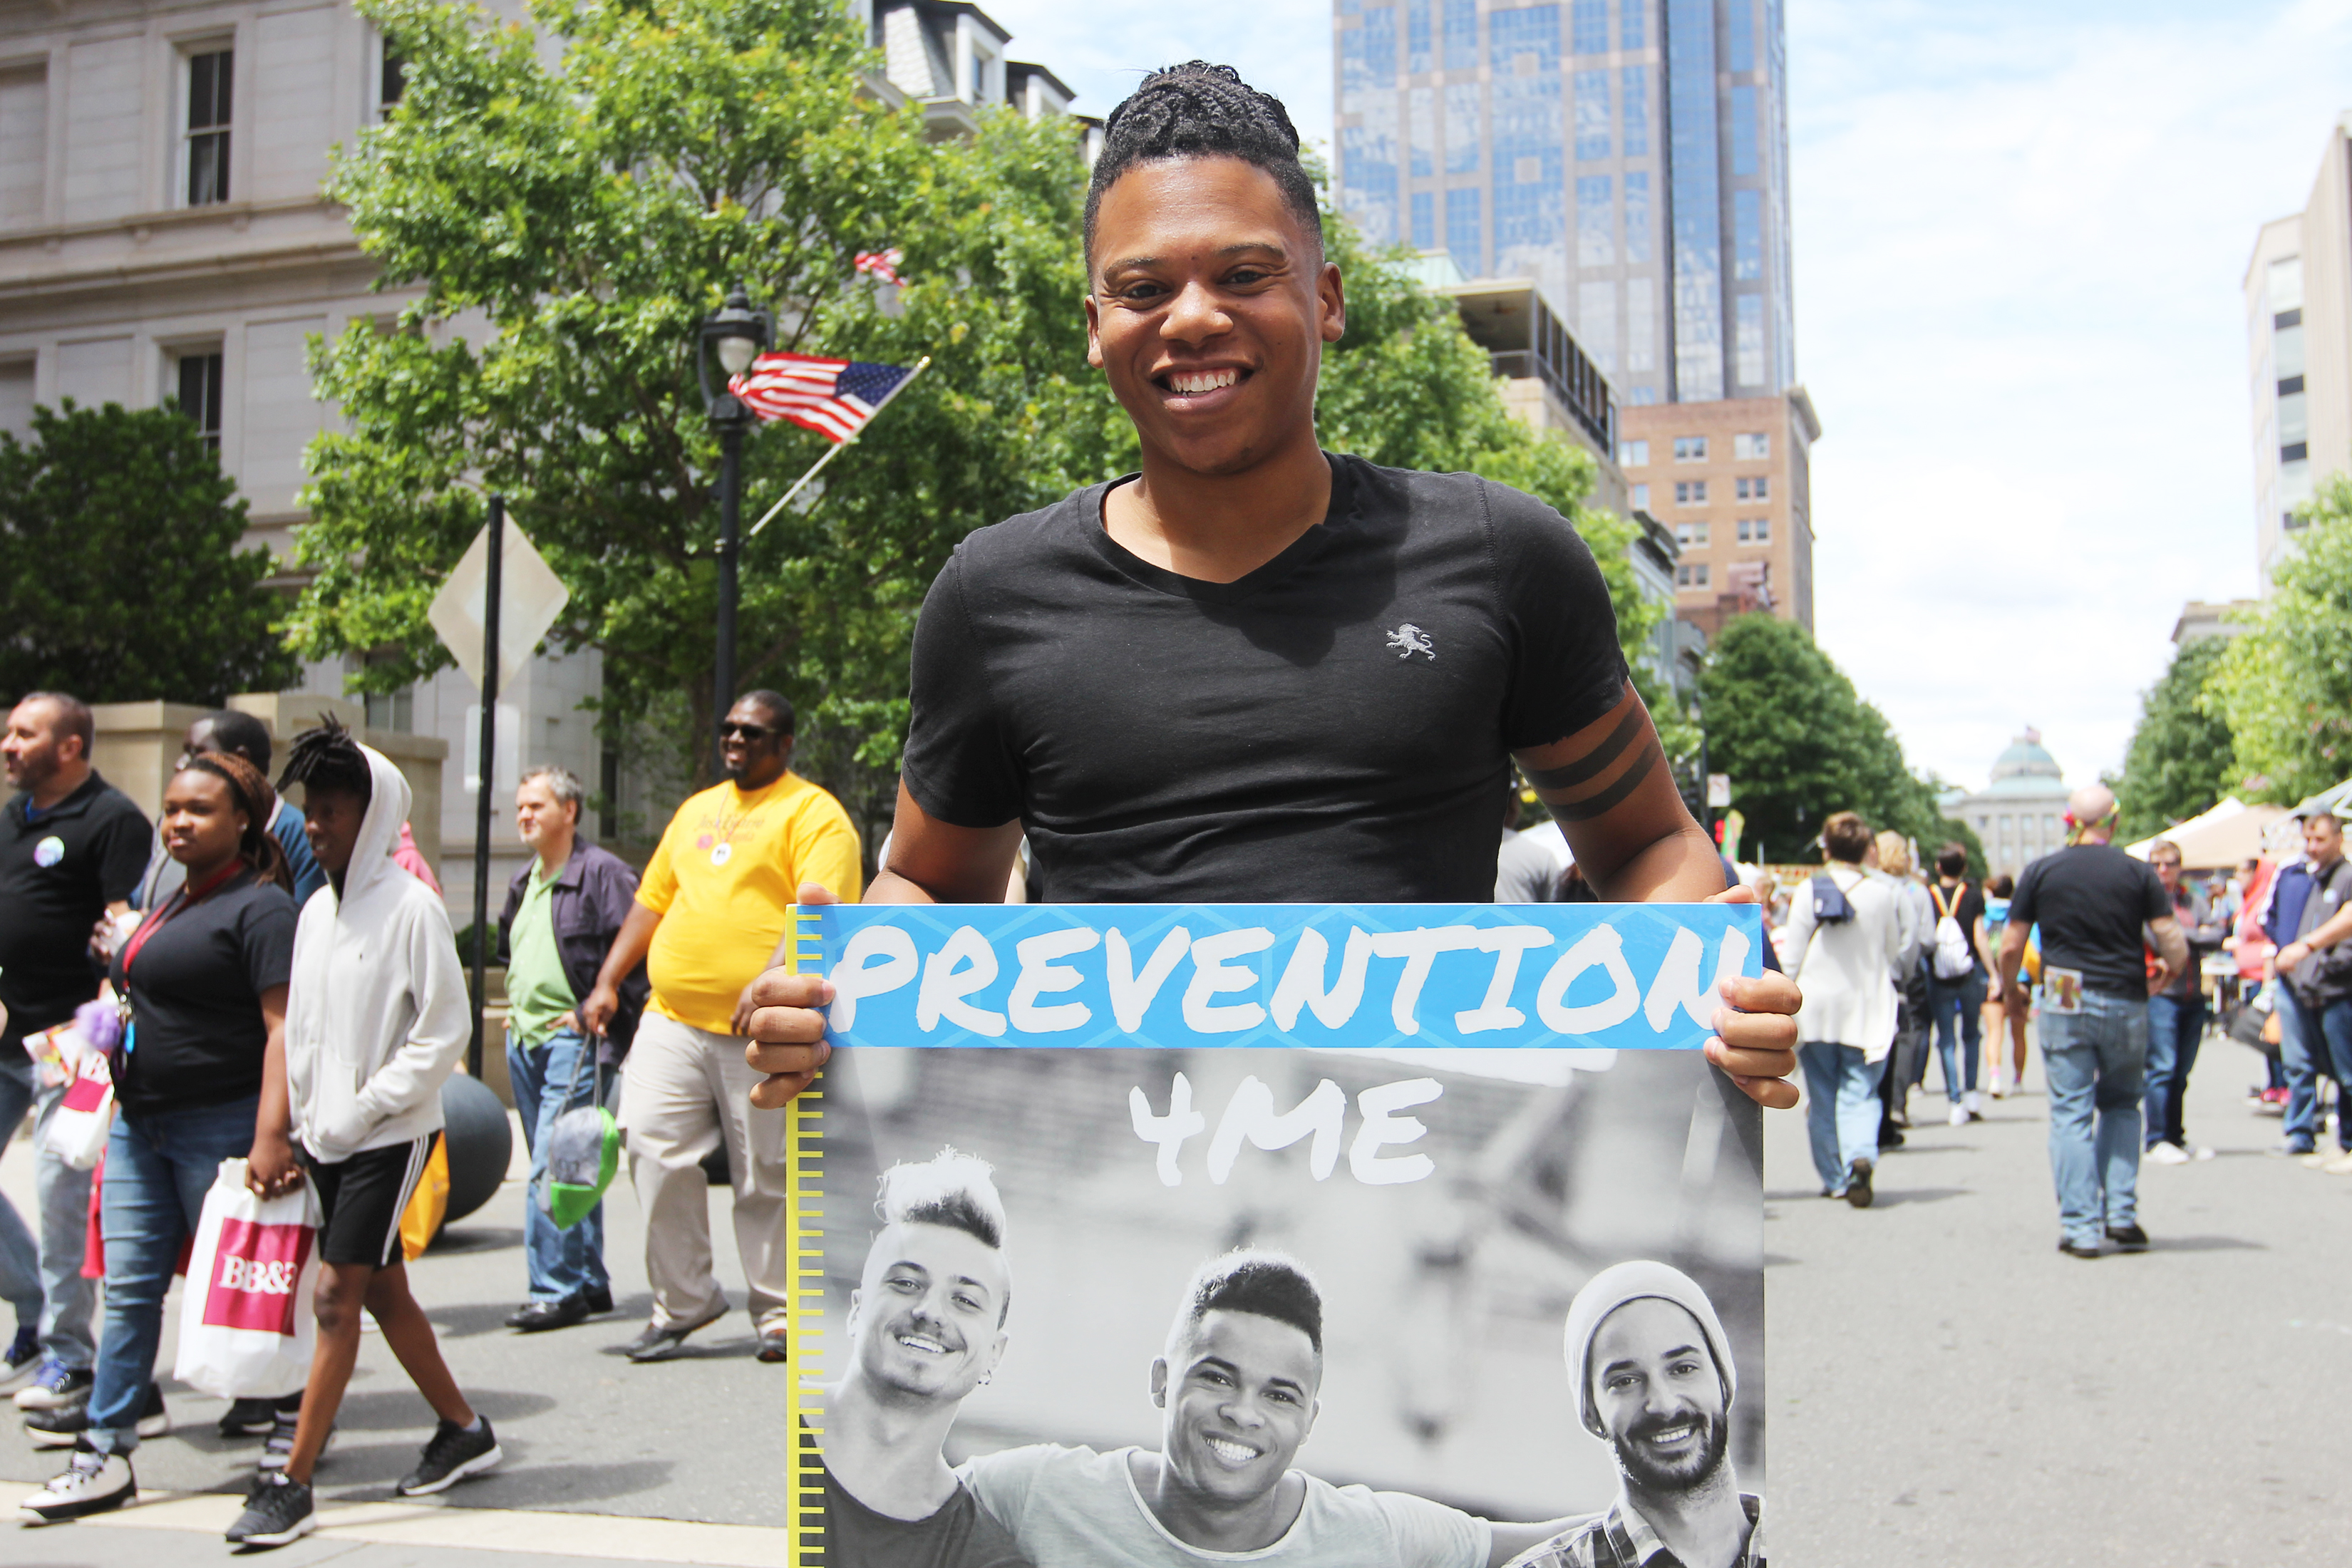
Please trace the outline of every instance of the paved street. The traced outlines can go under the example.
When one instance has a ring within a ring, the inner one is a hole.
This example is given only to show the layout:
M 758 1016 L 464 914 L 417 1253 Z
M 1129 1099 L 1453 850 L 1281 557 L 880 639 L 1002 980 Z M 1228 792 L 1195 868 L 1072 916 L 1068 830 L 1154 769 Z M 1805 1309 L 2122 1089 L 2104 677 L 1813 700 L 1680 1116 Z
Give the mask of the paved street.
M 1799 1113 L 1769 1118 L 1767 1250 L 1770 1262 L 1773 1540 L 1780 1561 L 1803 1568 L 1914 1564 L 2297 1564 L 2336 1557 L 2327 1474 L 2340 1389 L 2352 1385 L 2352 1315 L 2334 1244 L 2352 1216 L 2352 1184 L 2265 1155 L 2279 1126 L 2241 1104 L 2259 1064 L 2241 1047 L 2216 1043 L 2200 1064 L 2190 1104 L 2192 1135 L 2222 1152 L 2212 1163 L 2145 1171 L 2143 1211 L 2156 1250 L 2086 1263 L 2058 1255 L 2041 1092 L 1990 1106 L 1983 1124 L 1921 1127 L 1882 1167 L 1879 1205 L 1863 1214 L 1817 1198 Z M 624 1185 L 609 1211 L 620 1312 L 612 1320 L 551 1335 L 515 1337 L 498 1324 L 520 1293 L 520 1184 L 512 1182 L 414 1270 L 459 1376 L 498 1424 L 509 1460 L 499 1475 L 417 1505 L 384 1500 L 425 1434 L 425 1412 L 373 1336 L 320 1484 L 327 1528 L 281 1560 L 355 1568 L 511 1568 L 616 1560 L 772 1565 L 783 1559 L 772 1442 L 781 1372 L 753 1363 L 748 1321 L 739 1315 L 669 1365 L 633 1368 L 616 1354 L 646 1307 L 635 1206 Z M 139 1475 L 156 1500 L 99 1526 L 21 1534 L 0 1523 L 0 1562 L 110 1568 L 152 1563 L 157 1531 L 215 1532 L 229 1516 L 256 1445 L 213 1436 L 219 1403 L 173 1392 L 177 1432 L 140 1450 Z M 0 1444 L 0 1482 L 37 1483 L 52 1466 L 12 1438 Z M 0 1184 L 21 1194 L 30 1173 L 21 1141 L 0 1162 Z M 735 1270 L 721 1193 L 712 1204 L 722 1279 Z M 1942 1105 L 1933 1089 L 1915 1101 L 1924 1121 Z

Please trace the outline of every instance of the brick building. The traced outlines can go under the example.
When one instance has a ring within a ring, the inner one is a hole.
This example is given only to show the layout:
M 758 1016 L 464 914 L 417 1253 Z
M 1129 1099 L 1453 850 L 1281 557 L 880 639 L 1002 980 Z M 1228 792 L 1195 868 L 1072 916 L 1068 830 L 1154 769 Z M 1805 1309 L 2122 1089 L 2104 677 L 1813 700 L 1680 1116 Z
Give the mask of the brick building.
M 1681 551 L 1676 566 L 1676 612 L 1712 638 L 1732 616 L 1767 609 L 1811 629 L 1813 617 L 1812 533 L 1809 489 L 1811 447 L 1822 430 L 1807 393 L 1798 386 L 1780 395 L 1702 403 L 1622 406 L 1618 411 L 1619 455 L 1633 510 L 1650 513 L 1673 530 Z

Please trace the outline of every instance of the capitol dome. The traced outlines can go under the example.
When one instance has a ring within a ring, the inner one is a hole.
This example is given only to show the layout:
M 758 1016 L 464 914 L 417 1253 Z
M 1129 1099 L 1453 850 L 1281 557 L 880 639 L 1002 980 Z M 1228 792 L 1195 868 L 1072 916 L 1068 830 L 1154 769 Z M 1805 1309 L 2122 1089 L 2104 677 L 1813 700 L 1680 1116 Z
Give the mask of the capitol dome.
M 1992 768 L 1990 793 L 2063 794 L 2063 770 L 2041 742 L 2040 731 L 2030 727 L 2001 752 Z

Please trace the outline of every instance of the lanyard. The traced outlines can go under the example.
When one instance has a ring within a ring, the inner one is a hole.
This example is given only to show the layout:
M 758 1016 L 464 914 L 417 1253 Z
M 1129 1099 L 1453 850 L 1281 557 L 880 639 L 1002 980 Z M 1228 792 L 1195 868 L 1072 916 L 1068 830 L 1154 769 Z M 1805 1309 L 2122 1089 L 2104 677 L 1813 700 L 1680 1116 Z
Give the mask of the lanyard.
M 126 989 L 131 966 L 149 938 L 182 909 L 194 905 L 226 884 L 234 875 L 244 868 L 242 862 L 234 859 L 198 888 L 184 887 L 163 908 L 152 914 L 135 931 L 126 945 L 122 960 Z

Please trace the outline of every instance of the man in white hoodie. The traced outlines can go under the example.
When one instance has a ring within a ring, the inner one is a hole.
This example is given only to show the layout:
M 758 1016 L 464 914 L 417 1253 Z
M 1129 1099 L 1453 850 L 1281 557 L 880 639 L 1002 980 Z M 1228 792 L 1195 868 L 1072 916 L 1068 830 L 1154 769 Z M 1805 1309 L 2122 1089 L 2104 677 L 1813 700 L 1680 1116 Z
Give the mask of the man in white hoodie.
M 363 1307 L 440 1422 L 418 1465 L 395 1489 L 401 1496 L 435 1492 L 497 1464 L 502 1456 L 489 1426 L 465 1400 L 442 1358 L 432 1326 L 408 1289 L 398 1225 L 443 1125 L 439 1091 L 469 1037 L 469 1006 L 451 931 L 440 899 L 391 859 L 412 795 L 397 768 L 331 720 L 296 738 L 279 787 L 302 784 L 307 836 L 330 884 L 305 904 L 296 931 L 287 1005 L 285 1058 L 292 1124 L 302 1165 L 282 1185 L 310 1180 L 321 1204 L 317 1348 L 291 1453 L 283 1470 L 262 1473 L 226 1539 L 244 1546 L 286 1545 L 315 1528 L 310 1479 L 356 1363 Z

